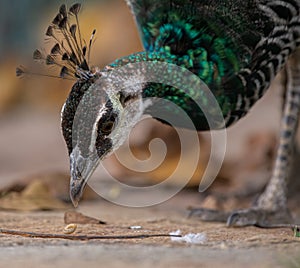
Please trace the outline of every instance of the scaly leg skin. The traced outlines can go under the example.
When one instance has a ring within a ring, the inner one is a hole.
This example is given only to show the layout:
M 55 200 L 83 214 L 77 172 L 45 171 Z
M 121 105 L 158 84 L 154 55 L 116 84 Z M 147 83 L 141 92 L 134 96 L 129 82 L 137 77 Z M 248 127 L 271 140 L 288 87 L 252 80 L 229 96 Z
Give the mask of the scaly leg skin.
M 227 226 L 248 226 L 252 225 L 262 227 L 278 227 L 292 222 L 292 218 L 287 207 L 287 180 L 288 168 L 291 157 L 292 149 L 294 142 L 294 138 L 298 123 L 300 104 L 300 48 L 290 57 L 286 66 L 287 76 L 286 97 L 281 125 L 280 140 L 275 163 L 273 174 L 266 188 L 254 206 L 248 209 L 235 211 L 230 213 L 226 213 L 213 210 L 199 209 L 195 209 L 191 211 L 191 216 L 196 216 L 205 221 L 227 221 Z

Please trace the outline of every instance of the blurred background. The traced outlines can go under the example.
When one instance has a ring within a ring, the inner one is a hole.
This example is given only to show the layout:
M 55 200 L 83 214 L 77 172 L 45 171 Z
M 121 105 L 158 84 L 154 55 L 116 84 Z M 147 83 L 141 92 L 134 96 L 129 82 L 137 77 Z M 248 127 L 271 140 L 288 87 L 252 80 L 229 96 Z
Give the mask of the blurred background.
M 61 4 L 65 3 L 70 6 L 74 2 L 53 0 L 1 0 L 0 5 L 0 185 L 5 191 L 22 189 L 32 181 L 41 180 L 58 196 L 65 200 L 68 200 L 68 154 L 60 130 L 60 110 L 72 86 L 72 81 L 37 77 L 16 78 L 15 73 L 16 66 L 22 65 L 30 67 L 32 63 L 32 54 L 35 48 L 42 48 L 48 45 L 45 39 L 45 32 Z M 244 119 L 228 130 L 228 138 L 226 159 L 216 182 L 209 192 L 236 196 L 255 192 L 264 186 L 269 177 L 277 141 L 281 105 L 280 100 L 282 86 L 278 78 L 267 94 Z M 80 22 L 83 36 L 88 40 L 93 29 L 97 29 L 96 41 L 91 55 L 92 64 L 101 67 L 122 56 L 142 50 L 137 30 L 130 11 L 123 0 L 85 0 L 80 14 Z M 148 119 L 141 123 L 134 131 L 130 138 L 133 152 L 140 160 L 149 157 L 148 145 L 150 140 L 158 137 L 164 140 L 169 150 L 165 162 L 156 170 L 145 173 L 136 173 L 125 168 L 113 156 L 106 161 L 106 165 L 112 174 L 120 180 L 136 184 L 151 184 L 161 181 L 174 171 L 180 155 L 180 147 L 174 130 L 155 121 Z M 210 145 L 209 133 L 200 133 L 201 151 L 199 166 L 189 184 L 190 188 L 198 185 L 209 155 Z M 220 205 L 219 199 L 212 199 L 205 196 L 203 203 L 212 208 Z M 176 185 L 182 178 L 189 167 L 190 159 L 185 159 L 185 168 L 172 184 Z M 60 70 L 50 69 L 49 73 L 58 74 Z M 121 147 L 120 154 L 124 153 L 126 158 L 126 152 Z M 117 191 L 111 191 L 116 195 Z
M 60 111 L 74 81 L 36 77 L 15 78 L 15 68 L 20 65 L 26 66 L 29 70 L 33 63 L 32 57 L 33 51 L 37 48 L 43 48 L 52 45 L 46 40 L 45 31 L 52 21 L 63 1 L 26 0 L 22 1 L 15 0 L 11 1 L 5 0 L 0 2 L 0 77 L 1 81 L 0 88 L 1 141 L 1 158 L 0 171 L 1 181 L 8 176 L 13 178 L 17 173 L 33 172 L 46 168 L 68 170 L 67 154 L 60 132 Z M 83 2 L 80 20 L 82 31 L 85 39 L 89 39 L 93 29 L 97 29 L 97 37 L 92 54 L 92 64 L 102 67 L 118 57 L 140 50 L 141 48 L 133 21 L 127 8 L 123 1 L 98 1 L 88 0 Z M 41 72 L 58 75 L 60 70 L 45 68 L 41 65 Z M 69 6 L 74 2 L 66 1 Z

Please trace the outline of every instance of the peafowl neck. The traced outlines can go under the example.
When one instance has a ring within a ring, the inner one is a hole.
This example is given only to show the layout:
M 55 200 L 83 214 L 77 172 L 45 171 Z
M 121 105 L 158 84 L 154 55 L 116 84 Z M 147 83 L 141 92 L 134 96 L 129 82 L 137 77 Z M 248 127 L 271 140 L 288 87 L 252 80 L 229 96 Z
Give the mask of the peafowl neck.
M 178 65 L 178 56 L 174 56 L 168 51 L 161 50 L 160 52 L 142 52 L 133 54 L 117 60 L 106 68 L 109 71 L 117 71 L 117 75 L 114 75 L 115 79 L 122 77 L 123 83 L 131 84 L 131 87 L 121 85 L 117 87 L 125 97 L 134 94 L 140 95 L 144 101 L 144 112 L 153 116 L 164 123 L 166 122 L 156 117 L 157 113 L 163 114 L 164 116 L 173 115 L 175 114 L 178 118 L 176 125 L 178 127 L 191 128 L 180 115 L 174 111 L 174 104 L 184 111 L 193 122 L 197 130 L 209 130 L 213 126 L 209 126 L 203 108 L 213 114 L 217 114 L 220 110 L 218 103 L 205 83 L 196 75 L 189 70 L 189 63 Z M 164 105 L 163 109 L 149 105 L 149 98 L 162 99 L 173 104 L 173 105 Z M 213 129 L 223 128 L 224 124 L 218 119 L 214 124 Z M 141 85 L 143 86 L 135 86 L 135 84 Z M 124 79 L 129 81 L 126 83 Z M 207 95 L 208 91 L 210 95 Z

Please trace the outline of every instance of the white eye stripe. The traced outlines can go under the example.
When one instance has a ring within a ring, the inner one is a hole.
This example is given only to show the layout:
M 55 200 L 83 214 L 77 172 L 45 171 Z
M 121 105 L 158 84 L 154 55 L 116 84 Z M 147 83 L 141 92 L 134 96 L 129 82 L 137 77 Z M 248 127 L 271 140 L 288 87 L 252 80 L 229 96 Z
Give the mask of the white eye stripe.
M 61 114 L 60 112 L 61 117 L 61 121 L 62 123 L 63 115 L 66 105 L 66 103 L 64 103 L 61 109 Z
M 91 142 L 89 147 L 89 151 L 92 152 L 95 150 L 95 146 L 97 138 L 98 132 L 98 123 L 101 117 L 106 113 L 107 109 L 106 104 L 103 104 L 102 108 L 100 109 L 95 121 L 93 125 L 91 136 Z

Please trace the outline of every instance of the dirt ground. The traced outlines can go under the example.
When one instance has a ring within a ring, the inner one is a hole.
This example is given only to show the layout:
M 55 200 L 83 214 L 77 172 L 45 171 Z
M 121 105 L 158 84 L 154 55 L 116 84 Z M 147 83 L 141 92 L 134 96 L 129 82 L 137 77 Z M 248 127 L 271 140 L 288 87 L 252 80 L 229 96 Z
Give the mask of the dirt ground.
M 187 204 L 195 206 L 198 202 L 198 194 L 188 191 L 184 191 L 165 203 L 154 207 L 139 209 L 127 208 L 111 204 L 105 201 L 84 202 L 78 210 L 86 215 L 98 218 L 108 223 L 104 225 L 78 225 L 75 235 L 111 235 L 168 234 L 179 229 L 183 235 L 190 233 L 204 233 L 206 238 L 203 244 L 193 244 L 182 242 L 174 242 L 168 237 L 161 237 L 137 239 L 110 239 L 87 241 L 72 241 L 60 239 L 53 239 L 29 238 L 7 235 L 0 235 L 1 246 L 0 255 L 0 267 L 123 267 L 237 267 L 300 267 L 300 238 L 295 238 L 291 229 L 262 229 L 254 227 L 240 228 L 228 228 L 223 224 L 203 223 L 194 218 L 188 218 Z M 1 212 L 0 228 L 52 234 L 63 234 L 64 224 L 64 211 L 60 212 L 33 212 L 27 213 Z M 131 230 L 130 226 L 142 226 L 140 230 Z

